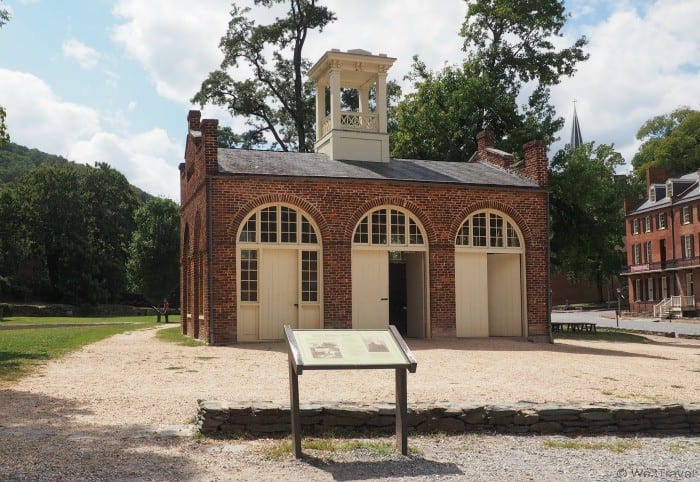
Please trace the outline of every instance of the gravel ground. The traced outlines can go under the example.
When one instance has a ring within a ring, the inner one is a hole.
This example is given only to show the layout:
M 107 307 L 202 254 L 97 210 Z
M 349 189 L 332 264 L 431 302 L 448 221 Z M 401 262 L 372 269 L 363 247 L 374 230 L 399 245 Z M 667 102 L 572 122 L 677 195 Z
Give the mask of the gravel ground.
M 48 363 L 31 376 L 0 386 L 0 480 L 376 480 L 388 478 L 401 480 L 700 480 L 700 437 L 639 438 L 605 437 L 575 438 L 484 435 L 409 437 L 410 456 L 380 454 L 366 448 L 328 452 L 305 451 L 307 458 L 297 462 L 287 453 L 271 458 L 270 451 L 283 442 L 279 440 L 217 440 L 189 436 L 198 398 L 244 401 L 263 400 L 278 402 L 288 401 L 287 361 L 283 343 L 248 344 L 231 347 L 186 347 L 158 342 L 152 329 L 118 335 L 89 346 L 65 358 Z M 553 346 L 506 339 L 414 341 L 409 343 L 418 361 L 418 373 L 409 375 L 409 402 L 447 400 L 488 403 L 508 403 L 522 400 L 564 402 L 679 402 L 696 400 L 700 387 L 700 340 L 658 338 L 654 345 L 576 341 L 566 341 Z M 378 402 L 394 401 L 392 371 L 345 371 L 341 372 L 309 372 L 300 377 L 301 403 L 316 400 Z M 562 440 L 576 443 L 573 448 L 561 448 Z

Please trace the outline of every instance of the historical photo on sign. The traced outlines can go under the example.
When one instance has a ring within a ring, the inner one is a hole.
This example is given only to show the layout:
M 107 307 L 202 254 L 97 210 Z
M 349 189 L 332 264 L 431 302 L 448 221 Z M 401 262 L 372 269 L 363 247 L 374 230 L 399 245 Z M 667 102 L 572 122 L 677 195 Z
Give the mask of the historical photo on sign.
M 362 336 L 362 339 L 369 352 L 389 352 L 389 348 L 386 344 L 384 340 L 379 339 L 374 336 Z
M 312 355 L 314 359 L 342 358 L 342 353 L 340 349 L 336 343 L 330 342 L 325 342 L 321 343 L 311 343 L 309 346 Z

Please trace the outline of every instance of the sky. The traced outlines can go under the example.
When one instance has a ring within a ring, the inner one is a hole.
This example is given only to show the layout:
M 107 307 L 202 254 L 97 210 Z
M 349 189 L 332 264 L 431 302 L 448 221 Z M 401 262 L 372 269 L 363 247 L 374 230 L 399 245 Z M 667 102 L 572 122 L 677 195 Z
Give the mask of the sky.
M 179 163 L 183 161 L 187 110 L 200 107 L 189 102 L 209 72 L 218 68 L 223 56 L 217 45 L 228 27 L 230 0 L 0 0 L 0 8 L 7 8 L 13 17 L 0 31 L 0 104 L 7 110 L 7 126 L 13 142 L 83 163 L 106 162 L 126 175 L 131 183 L 152 194 L 179 201 Z M 580 64 L 574 77 L 565 79 L 552 89 L 552 101 L 559 115 L 567 119 L 559 140 L 550 148 L 550 156 L 569 140 L 574 99 L 584 140 L 615 145 L 629 163 L 640 144 L 634 136 L 644 121 L 682 106 L 700 109 L 700 2 L 696 0 L 565 0 L 565 7 L 571 16 L 557 45 L 566 47 L 583 34 L 588 38 L 589 60 Z M 308 37 L 304 55 L 314 63 L 326 50 L 359 48 L 398 58 L 388 76 L 408 87 L 404 79 L 416 53 L 432 71 L 459 62 L 465 57 L 458 32 L 467 10 L 464 0 L 352 0 L 328 0 L 323 3 L 336 13 L 337 21 Z M 219 119 L 221 125 L 242 125 L 223 109 L 205 105 L 202 117 Z M 275 12 L 255 6 L 250 15 L 261 24 L 272 19 Z

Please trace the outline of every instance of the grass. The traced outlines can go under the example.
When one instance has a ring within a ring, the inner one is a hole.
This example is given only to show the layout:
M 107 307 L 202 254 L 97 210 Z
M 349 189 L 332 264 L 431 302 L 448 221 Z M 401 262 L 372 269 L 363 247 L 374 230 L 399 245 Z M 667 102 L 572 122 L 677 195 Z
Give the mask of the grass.
M 598 328 L 597 333 L 579 332 L 554 332 L 554 340 L 562 340 L 566 339 L 571 340 L 601 341 L 610 342 L 622 342 L 633 343 L 650 344 L 655 342 L 644 336 L 633 333 L 604 328 Z
M 71 316 L 51 317 L 11 316 L 13 317 L 6 317 L 0 322 L 0 326 L 19 325 L 49 325 L 72 324 L 94 324 L 99 323 L 103 324 L 126 323 L 153 323 L 156 319 L 151 316 L 131 316 L 109 317 L 75 317 Z
M 641 447 L 641 443 L 637 440 L 621 440 L 607 443 L 605 442 L 586 442 L 575 440 L 550 439 L 543 442 L 546 447 L 573 450 L 606 450 L 617 453 L 622 453 L 632 449 Z
M 384 456 L 395 452 L 396 449 L 393 442 L 381 440 L 363 440 L 347 439 L 325 438 L 304 438 L 302 441 L 302 451 L 308 450 L 322 452 L 347 452 L 359 450 L 363 451 L 371 455 Z M 263 449 L 263 456 L 268 459 L 279 460 L 293 456 L 293 442 L 289 440 L 276 441 L 271 443 Z
M 173 327 L 159 330 L 156 335 L 156 338 L 164 342 L 174 343 L 179 345 L 193 347 L 205 345 L 203 341 L 181 334 L 179 325 Z
M 104 323 L 115 322 L 126 324 L 105 324 L 101 326 L 63 327 L 47 329 L 39 328 L 31 328 L 0 331 L 0 380 L 7 381 L 15 380 L 32 372 L 37 367 L 49 360 L 61 357 L 84 346 L 98 341 L 113 335 L 136 329 L 146 328 L 155 325 L 154 319 L 140 317 L 114 317 L 110 318 L 100 318 Z M 22 317 L 23 324 L 56 324 L 56 318 L 42 318 Z M 61 317 L 59 323 L 85 323 L 86 318 Z M 10 318 L 14 324 L 14 318 Z

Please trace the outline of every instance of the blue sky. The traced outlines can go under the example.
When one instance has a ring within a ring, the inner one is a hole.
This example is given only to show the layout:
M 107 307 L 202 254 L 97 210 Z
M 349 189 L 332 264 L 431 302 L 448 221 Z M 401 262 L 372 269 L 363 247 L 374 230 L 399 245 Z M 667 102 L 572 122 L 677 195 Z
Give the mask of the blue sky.
M 0 105 L 6 106 L 9 132 L 15 142 L 86 163 L 107 162 L 126 174 L 131 182 L 153 194 L 179 199 L 178 164 L 182 161 L 189 101 L 208 72 L 216 68 L 221 59 L 217 43 L 227 27 L 229 0 L 61 0 L 0 0 L 0 6 L 10 9 L 12 20 L 0 30 Z M 684 105 L 700 109 L 700 3 L 696 0 L 654 0 L 638 1 L 570 0 L 565 4 L 572 15 L 560 45 L 569 44 L 582 33 L 589 38 L 590 60 L 580 65 L 578 73 L 554 88 L 552 98 L 559 114 L 568 120 L 556 149 L 569 137 L 572 100 L 576 99 L 584 140 L 615 144 L 629 162 L 637 148 L 636 131 L 646 119 Z M 329 48 L 361 48 L 398 57 L 389 77 L 400 81 L 409 69 L 412 55 L 417 53 L 432 70 L 464 58 L 457 33 L 467 8 L 462 0 L 379 2 L 371 0 L 330 0 L 325 2 L 338 16 L 337 22 L 309 38 L 305 55 L 313 61 Z M 222 124 L 242 124 L 218 108 L 206 107 L 203 116 L 219 118 Z M 254 10 L 260 22 L 269 20 L 271 13 Z

